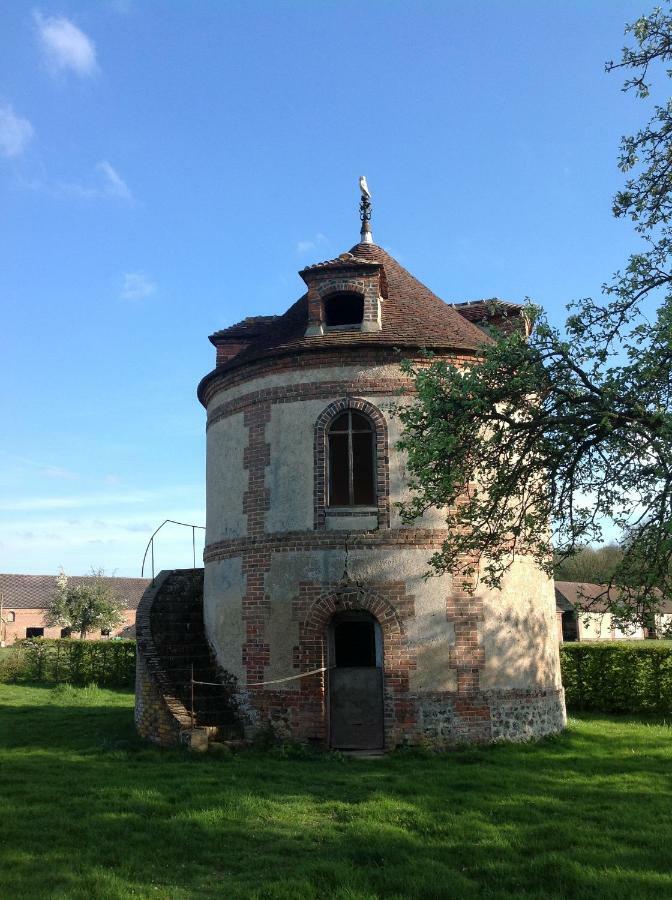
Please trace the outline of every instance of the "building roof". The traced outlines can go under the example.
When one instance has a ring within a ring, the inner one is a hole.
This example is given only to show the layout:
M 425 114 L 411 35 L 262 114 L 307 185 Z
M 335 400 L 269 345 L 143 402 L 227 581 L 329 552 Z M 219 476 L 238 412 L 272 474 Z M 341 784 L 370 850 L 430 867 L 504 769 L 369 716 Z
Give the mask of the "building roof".
M 243 320 L 225 329 L 219 331 L 210 336 L 211 342 L 216 343 L 223 340 L 237 340 L 241 338 L 254 338 L 261 334 L 267 326 L 275 320 L 279 318 L 276 314 L 267 316 L 259 316 L 247 317 Z
M 56 576 L 49 575 L 0 574 L 0 592 L 4 598 L 4 608 L 9 609 L 43 609 L 47 607 L 54 594 L 56 587 Z M 125 602 L 129 609 L 136 609 L 147 586 L 151 583 L 151 579 L 112 577 L 103 577 L 102 580 L 109 586 L 116 597 Z M 98 580 L 93 576 L 68 576 L 68 584 L 75 586 L 85 585 Z
M 453 304 L 454 308 L 465 318 L 473 322 L 478 322 L 496 314 L 514 316 L 519 316 L 523 308 L 522 304 L 515 303 L 508 301 L 504 301 L 497 298 L 488 298 L 484 299 L 457 302 Z
M 220 374 L 259 359 L 303 351 L 358 346 L 412 347 L 418 349 L 450 350 L 472 352 L 490 339 L 473 320 L 483 315 L 482 308 L 469 310 L 466 316 L 453 304 L 446 303 L 412 275 L 384 250 L 375 244 L 360 243 L 338 258 L 306 267 L 304 273 L 316 269 L 376 265 L 382 268 L 383 297 L 382 330 L 378 332 L 337 331 L 306 336 L 308 317 L 307 293 L 300 297 L 283 315 L 248 319 L 215 333 L 210 339 L 214 343 L 247 336 L 251 339 L 247 347 L 206 376 L 199 386 L 199 397 L 203 399 L 203 391 L 211 379 Z M 516 304 L 506 304 L 513 309 Z
M 585 609 L 590 612 L 602 613 L 607 612 L 608 608 L 607 596 L 612 597 L 618 596 L 615 587 L 607 591 L 607 585 L 590 583 L 555 581 L 556 607 L 564 611 Z M 659 612 L 667 614 L 672 613 L 672 602 L 668 600 L 660 600 Z

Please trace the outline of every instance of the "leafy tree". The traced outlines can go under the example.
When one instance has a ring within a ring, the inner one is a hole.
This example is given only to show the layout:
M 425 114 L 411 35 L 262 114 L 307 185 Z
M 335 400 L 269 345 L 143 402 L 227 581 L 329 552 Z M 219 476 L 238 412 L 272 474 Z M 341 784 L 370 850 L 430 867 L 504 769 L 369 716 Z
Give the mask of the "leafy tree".
M 125 607 L 124 601 L 117 598 L 104 578 L 104 571 L 92 569 L 91 574 L 92 578 L 88 583 L 72 585 L 63 571 L 56 577 L 56 589 L 45 614 L 45 623 L 49 626 L 58 626 L 79 632 L 80 638 L 84 639 L 89 631 L 113 629 L 124 621 L 123 611 Z
M 527 303 L 524 327 L 485 341 L 476 364 L 461 368 L 429 358 L 423 365 L 405 364 L 417 388 L 417 403 L 398 406 L 405 432 L 399 446 L 407 452 L 414 496 L 401 510 L 408 522 L 430 507 L 447 507 L 448 539 L 431 560 L 434 570 L 454 572 L 472 586 L 475 571 L 489 586 L 498 586 L 517 554 L 529 554 L 552 575 L 554 546 L 557 560 L 573 556 L 581 546 L 601 542 L 603 522 L 610 521 L 621 529 L 623 553 L 609 580 L 619 588 L 616 615 L 634 622 L 649 622 L 662 594 L 672 593 L 672 99 L 654 107 L 649 123 L 634 135 L 623 138 L 619 166 L 630 177 L 614 199 L 613 215 L 630 217 L 644 245 L 603 288 L 603 297 L 573 302 L 563 331 L 550 324 L 540 308 Z M 661 77 L 672 76 L 672 16 L 658 8 L 625 29 L 634 43 L 622 51 L 621 61 L 607 63 L 607 71 L 623 69 L 628 73 L 623 89 L 647 101 L 651 75 L 662 66 Z
M 602 547 L 585 546 L 580 549 L 573 556 L 557 559 L 554 571 L 555 580 L 598 584 L 608 584 L 613 577 L 615 571 L 623 556 L 623 552 L 616 544 L 610 544 Z

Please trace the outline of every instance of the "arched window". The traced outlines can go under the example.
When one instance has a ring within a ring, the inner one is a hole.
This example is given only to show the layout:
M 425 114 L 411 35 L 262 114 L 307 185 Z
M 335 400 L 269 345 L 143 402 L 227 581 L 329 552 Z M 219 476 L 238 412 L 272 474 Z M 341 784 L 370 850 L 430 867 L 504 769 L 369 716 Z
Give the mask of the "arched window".
M 315 530 L 333 530 L 351 528 L 357 530 L 371 530 L 390 527 L 388 432 L 385 418 L 378 408 L 361 397 L 348 396 L 333 401 L 321 411 L 315 423 L 314 444 L 314 524 Z
M 328 431 L 328 464 L 329 482 L 328 503 L 329 507 L 375 506 L 376 502 L 375 439 L 374 426 L 368 417 L 354 410 L 347 410 L 334 419 Z
M 329 296 L 324 299 L 324 323 L 327 328 L 352 328 L 361 326 L 363 320 L 364 306 L 364 299 L 362 295 L 352 292 L 340 292 Z

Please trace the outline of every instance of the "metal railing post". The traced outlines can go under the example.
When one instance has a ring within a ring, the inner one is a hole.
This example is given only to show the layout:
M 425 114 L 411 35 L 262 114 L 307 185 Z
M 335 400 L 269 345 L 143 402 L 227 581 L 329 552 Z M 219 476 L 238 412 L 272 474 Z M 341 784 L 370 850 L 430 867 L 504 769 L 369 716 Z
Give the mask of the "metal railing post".
M 193 568 L 196 569 L 195 536 L 195 530 L 198 529 L 205 531 L 205 527 L 191 523 L 186 523 L 175 520 L 165 519 L 161 524 L 154 532 L 151 536 L 147 544 L 143 557 L 141 569 L 141 577 L 144 577 L 144 571 L 147 555 L 151 550 L 152 582 L 155 577 L 154 544 L 154 539 L 160 530 L 167 524 L 174 524 L 179 526 L 192 528 L 192 554 Z

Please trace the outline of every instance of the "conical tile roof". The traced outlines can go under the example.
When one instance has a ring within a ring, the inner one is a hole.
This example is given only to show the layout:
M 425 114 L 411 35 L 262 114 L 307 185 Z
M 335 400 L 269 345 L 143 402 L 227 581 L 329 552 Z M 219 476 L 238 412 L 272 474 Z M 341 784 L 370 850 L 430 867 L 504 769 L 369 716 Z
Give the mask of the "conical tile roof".
M 212 335 L 210 339 L 215 344 L 237 339 L 248 333 L 250 341 L 248 346 L 203 379 L 199 388 L 199 395 L 213 376 L 260 359 L 295 352 L 362 346 L 410 347 L 418 349 L 461 351 L 473 351 L 489 339 L 479 327 L 437 296 L 403 267 L 383 249 L 375 244 L 359 243 L 350 250 L 350 263 L 371 263 L 381 265 L 386 288 L 382 306 L 382 330 L 375 332 L 337 331 L 307 336 L 308 310 L 307 294 L 302 295 L 283 315 L 262 317 L 239 323 Z M 344 256 L 308 267 L 304 272 L 316 269 L 346 265 Z

